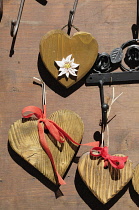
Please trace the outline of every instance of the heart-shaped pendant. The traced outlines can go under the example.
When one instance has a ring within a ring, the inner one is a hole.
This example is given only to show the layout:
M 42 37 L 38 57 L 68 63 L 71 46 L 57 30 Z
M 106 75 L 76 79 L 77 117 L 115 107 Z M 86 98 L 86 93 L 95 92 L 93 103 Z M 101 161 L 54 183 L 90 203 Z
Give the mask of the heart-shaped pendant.
M 37 119 L 21 119 L 15 122 L 11 127 L 9 131 L 9 142 L 13 150 L 24 159 L 38 170 L 53 183 L 57 185 L 56 177 L 55 177 L 52 165 L 48 156 L 40 145 L 37 124 Z M 56 168 L 61 177 L 63 177 L 71 162 L 78 148 L 78 146 L 74 144 L 67 139 L 62 144 L 58 142 L 48 133 L 44 135 L 47 142 L 55 163 Z M 81 119 L 77 114 L 72 111 L 66 110 L 61 110 L 52 114 L 49 119 L 53 121 L 58 125 L 73 139 L 78 143 L 80 143 L 83 135 L 84 127 L 83 123 Z
M 117 169 L 113 167 L 109 164 L 107 169 L 104 168 L 104 161 L 102 158 L 94 157 L 90 156 L 90 152 L 83 154 L 80 159 L 78 165 L 78 170 L 81 177 L 84 182 L 91 192 L 96 196 L 98 200 L 105 204 L 106 203 L 113 197 L 129 182 L 132 177 L 132 162 L 128 159 L 123 169 Z M 123 155 L 119 155 L 117 154 L 114 156 L 118 156 L 123 157 Z
M 53 30 L 49 32 L 44 36 L 43 36 L 40 42 L 40 54 L 43 62 L 46 68 L 56 80 L 60 82 L 61 84 L 67 88 L 68 88 L 73 85 L 86 75 L 89 71 L 93 65 L 97 57 L 98 53 L 98 46 L 97 42 L 93 36 L 89 33 L 83 32 L 79 32 L 75 33 L 72 37 L 69 36 L 61 30 Z
M 135 167 L 134 171 L 132 181 L 133 186 L 135 191 L 139 194 L 139 164 Z

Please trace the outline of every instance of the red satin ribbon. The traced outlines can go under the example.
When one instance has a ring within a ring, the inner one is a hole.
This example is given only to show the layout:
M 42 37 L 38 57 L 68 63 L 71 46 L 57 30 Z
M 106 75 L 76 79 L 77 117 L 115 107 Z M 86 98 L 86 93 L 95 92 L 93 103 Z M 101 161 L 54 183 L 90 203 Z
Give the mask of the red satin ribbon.
M 108 154 L 108 147 L 104 146 L 106 147 L 94 147 L 92 150 L 91 148 L 90 155 L 95 157 L 99 157 L 101 156 L 104 160 L 104 166 L 107 166 L 108 165 L 108 161 L 114 168 L 118 169 L 120 169 L 124 168 L 125 163 L 127 160 L 128 156 L 122 157 L 114 156 L 110 156 L 112 155 Z M 94 150 L 99 152 L 99 154 L 97 155 L 93 153 Z
M 43 128 L 48 129 L 50 133 L 55 139 L 61 143 L 64 143 L 65 139 L 66 138 L 67 138 L 73 143 L 79 146 L 80 145 L 85 145 L 89 146 L 96 147 L 98 146 L 98 142 L 92 142 L 85 144 L 79 144 L 72 139 L 68 134 L 53 121 L 46 118 L 46 105 L 44 105 L 43 110 L 45 111 L 43 111 L 39 108 L 34 106 L 30 106 L 26 107 L 22 110 L 22 115 L 24 118 L 28 118 L 34 115 L 37 117 L 38 121 L 38 127 L 39 137 L 40 143 L 43 148 L 47 154 L 51 162 L 53 169 L 54 172 L 57 178 L 58 183 L 61 185 L 67 184 L 65 182 L 59 174 L 56 169 L 56 168 L 52 154 L 49 148 L 45 138 L 44 130 L 45 129 Z M 32 113 L 25 116 L 24 113 L 27 112 L 32 112 Z M 44 128 L 42 126 L 41 123 L 42 121 L 44 125 Z

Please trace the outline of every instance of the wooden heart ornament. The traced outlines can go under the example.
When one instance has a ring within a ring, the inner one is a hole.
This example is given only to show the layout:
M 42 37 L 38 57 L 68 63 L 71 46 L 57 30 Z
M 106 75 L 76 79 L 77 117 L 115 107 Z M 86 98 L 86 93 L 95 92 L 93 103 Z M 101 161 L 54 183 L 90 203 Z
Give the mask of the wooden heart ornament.
M 72 37 L 69 36 L 61 30 L 53 30 L 49 32 L 44 36 L 43 36 L 40 42 L 40 54 L 43 62 L 46 68 L 56 80 L 60 82 L 61 84 L 67 88 L 68 88 L 73 85 L 86 75 L 89 71 L 93 65 L 97 57 L 98 53 L 98 46 L 97 42 L 93 36 L 89 33 L 83 32 L 79 32 L 75 33 Z
M 102 158 L 94 157 L 90 156 L 90 152 L 83 154 L 80 159 L 78 165 L 78 170 L 81 177 L 83 181 L 92 193 L 96 196 L 99 201 L 105 204 L 106 203 L 113 197 L 129 182 L 132 177 L 132 162 L 128 159 L 123 169 L 117 169 L 113 167 L 109 164 L 107 169 L 104 168 L 104 161 Z M 118 156 L 123 157 L 123 155 L 119 155 L 117 154 L 114 156 Z
M 9 131 L 9 142 L 13 150 L 24 159 L 38 170 L 54 184 L 58 184 L 54 172 L 52 165 L 48 156 L 40 144 L 37 124 L 37 120 L 33 118 L 27 119 L 21 119 L 15 122 L 11 127 Z M 64 143 L 60 143 L 55 140 L 49 132 L 46 133 L 45 134 L 45 140 L 46 140 L 53 157 L 55 164 L 57 170 L 61 177 L 63 177 L 71 162 L 78 148 L 78 146 L 74 144 L 67 138 Z M 78 143 L 80 143 L 83 135 L 84 127 L 83 123 L 80 117 L 75 113 L 69 110 L 61 110 L 52 114 L 49 119 L 53 121 L 58 125 L 73 139 Z
M 139 164 L 135 167 L 134 171 L 132 181 L 133 186 L 135 191 L 139 194 Z

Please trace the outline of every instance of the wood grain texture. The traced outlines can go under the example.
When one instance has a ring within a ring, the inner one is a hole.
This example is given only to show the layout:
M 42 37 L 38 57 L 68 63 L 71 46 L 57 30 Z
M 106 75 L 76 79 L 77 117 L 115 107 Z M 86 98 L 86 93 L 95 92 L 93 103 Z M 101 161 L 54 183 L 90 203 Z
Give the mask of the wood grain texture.
M 135 167 L 134 171 L 132 181 L 133 186 L 136 192 L 139 194 L 139 164 Z
M 90 157 L 90 153 L 87 153 L 83 154 L 79 161 L 78 166 L 78 170 L 80 175 L 82 179 L 90 190 L 101 202 L 105 204 L 106 203 L 113 197 L 129 182 L 132 177 L 132 171 L 133 171 L 132 167 L 132 163 L 129 159 L 127 161 L 124 168 L 122 169 L 116 169 L 114 168 L 109 164 L 107 169 L 104 168 L 104 160 L 100 158 L 92 157 Z M 124 156 L 122 155 L 116 154 L 115 156 Z
M 52 30 L 42 37 L 40 44 L 40 54 L 43 62 L 46 68 L 57 81 L 67 88 L 68 88 L 73 85 L 86 75 L 93 65 L 97 57 L 98 53 L 98 46 L 97 42 L 93 36 L 89 33 L 85 32 L 79 32 L 75 33 L 72 37 L 68 36 L 64 31 L 60 30 Z M 64 76 L 60 77 L 58 77 L 59 71 L 58 73 L 58 68 L 55 63 L 55 61 L 62 61 L 62 59 L 67 57 L 67 56 L 71 54 L 72 54 L 72 58 L 74 58 L 74 62 L 78 64 L 80 64 L 78 69 L 77 76 L 78 77 L 70 77 L 67 79 L 64 74 Z
M 57 185 L 58 183 L 53 171 L 52 165 L 48 156 L 40 145 L 37 124 L 37 120 L 26 119 L 28 120 L 21 119 L 15 122 L 11 127 L 9 131 L 9 141 L 11 146 L 13 150 L 33 166 L 37 169 L 52 182 Z M 57 171 L 63 177 L 72 160 L 74 155 L 78 148 L 78 145 L 75 145 L 67 139 L 64 143 L 61 144 L 58 142 L 49 134 L 45 134 L 46 140 L 53 157 Z M 54 113 L 49 118 L 54 121 L 78 143 L 80 143 L 83 135 L 84 126 L 82 121 L 80 117 L 72 111 L 66 110 L 61 110 Z
M 106 209 L 115 210 L 139 210 L 139 198 L 128 189 L 116 202 L 114 198 L 104 206 L 98 206 L 98 203 L 93 198 L 91 191 L 86 192 L 84 186 L 79 181 L 75 179 L 77 164 L 73 163 L 65 178 L 67 185 L 59 187 L 64 195 L 56 200 L 54 192 L 47 187 L 44 182 L 33 174 L 28 172 L 17 164 L 15 157 L 7 148 L 8 132 L 11 124 L 21 118 L 21 111 L 23 107 L 30 105 L 41 107 L 41 91 L 39 87 L 32 84 L 32 77 L 40 77 L 37 64 L 39 51 L 39 45 L 41 37 L 49 31 L 63 27 L 68 22 L 69 12 L 73 7 L 74 1 L 57 0 L 49 1 L 45 6 L 41 4 L 46 1 L 42 0 L 35 1 L 31 0 L 25 1 L 25 4 L 15 45 L 15 53 L 12 58 L 9 55 L 12 39 L 10 35 L 10 26 L 11 20 L 16 20 L 18 13 L 20 1 L 16 0 L 5 0 L 3 7 L 3 16 L 0 25 L 0 88 L 0 189 L 1 193 L 0 200 L 0 209 L 5 210 L 66 210 L 79 210 L 102 210 Z M 73 24 L 81 30 L 92 34 L 96 39 L 99 45 L 99 53 L 105 52 L 109 53 L 115 48 L 119 47 L 125 42 L 132 39 L 131 27 L 136 21 L 136 6 L 137 0 L 117 0 L 113 1 L 107 0 L 79 0 L 76 11 Z M 123 95 L 115 102 L 111 112 L 111 117 L 116 116 L 109 124 L 110 134 L 110 154 L 126 154 L 132 161 L 135 167 L 139 162 L 139 102 L 139 84 L 127 85 L 119 85 L 115 86 L 115 94 L 119 94 L 123 91 Z M 85 130 L 82 143 L 87 143 L 94 140 L 94 133 L 100 130 L 101 109 L 99 91 L 97 86 L 90 87 L 82 86 L 67 97 L 62 97 L 55 92 L 46 83 L 47 97 L 47 116 L 59 109 L 70 109 L 77 113 L 82 119 L 85 126 Z M 105 96 L 112 97 L 112 87 L 106 86 L 104 88 Z M 83 145 L 79 150 L 77 156 L 80 156 L 91 149 Z M 72 28 L 71 35 L 77 32 Z M 77 188 L 77 183 L 81 186 L 79 190 Z M 69 90 L 65 88 L 65 91 Z

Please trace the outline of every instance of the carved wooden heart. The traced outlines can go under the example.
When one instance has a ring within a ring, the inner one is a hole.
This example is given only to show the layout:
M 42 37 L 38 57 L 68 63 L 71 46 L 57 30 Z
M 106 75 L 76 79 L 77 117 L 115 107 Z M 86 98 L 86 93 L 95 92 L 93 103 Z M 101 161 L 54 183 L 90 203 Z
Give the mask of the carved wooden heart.
M 56 80 L 60 82 L 61 84 L 67 88 L 68 88 L 73 85 L 86 75 L 93 65 L 97 57 L 98 53 L 98 46 L 97 42 L 94 38 L 90 33 L 83 32 L 79 32 L 75 33 L 72 37 L 69 36 L 61 30 L 52 30 L 42 37 L 40 44 L 40 54 L 43 62 L 46 68 Z M 63 57 L 64 58 L 72 54 L 72 58 L 74 58 L 74 62 L 79 65 L 78 71 L 77 73 L 77 77 L 73 77 L 72 75 L 67 78 L 64 74 L 62 77 L 58 77 L 59 71 L 58 67 L 55 62 L 56 61 L 62 61 Z
M 139 194 L 139 164 L 135 167 L 134 171 L 132 181 L 133 186 L 136 192 Z
M 45 176 L 51 181 L 55 184 L 57 184 L 49 157 L 47 155 L 40 145 L 37 124 L 37 120 L 33 119 L 26 119 L 25 121 L 20 119 L 14 123 L 11 127 L 9 131 L 9 142 L 13 150 L 17 153 L 28 162 L 37 169 Z M 74 144 L 67 139 L 62 145 L 54 139 L 50 134 L 45 134 L 45 137 L 48 144 L 54 160 L 58 173 L 63 177 L 71 162 L 78 148 L 78 146 Z M 52 114 L 49 119 L 50 119 L 57 123 L 66 133 L 70 135 L 70 137 L 78 143 L 80 143 L 83 135 L 84 127 L 83 123 L 80 117 L 75 113 L 71 111 L 67 110 L 61 110 Z
M 78 170 L 81 177 L 84 182 L 89 189 L 101 202 L 105 204 L 106 203 L 115 195 L 129 182 L 132 177 L 132 162 L 128 159 L 123 169 L 117 169 L 113 168 L 109 163 L 108 169 L 104 169 L 104 162 L 105 161 L 100 158 L 94 157 L 90 157 L 90 152 L 83 154 L 80 159 L 78 165 Z M 120 155 L 116 154 L 115 156 L 123 156 L 125 155 Z

